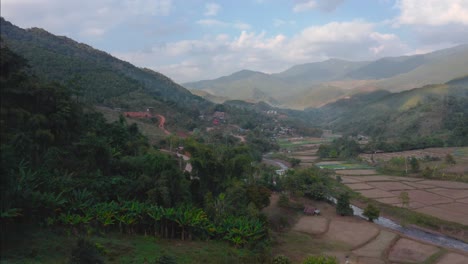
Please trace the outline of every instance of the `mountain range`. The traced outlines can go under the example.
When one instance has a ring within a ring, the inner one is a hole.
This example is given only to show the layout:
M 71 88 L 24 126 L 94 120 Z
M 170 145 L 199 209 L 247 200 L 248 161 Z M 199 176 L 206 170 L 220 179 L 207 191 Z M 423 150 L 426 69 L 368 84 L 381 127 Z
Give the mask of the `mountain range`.
M 272 74 L 268 74 L 256 71 L 244 70 L 217 79 L 186 83 L 182 85 L 192 90 L 202 90 L 214 96 L 251 101 L 264 101 L 272 105 L 300 109 L 312 107 L 319 107 L 328 103 L 362 92 L 383 89 L 394 92 L 415 88 L 430 84 L 441 84 L 468 73 L 468 44 L 450 48 L 429 53 L 409 56 L 391 57 L 383 58 L 373 61 L 349 61 L 337 59 L 331 59 L 321 62 L 308 63 L 294 66 L 282 72 Z

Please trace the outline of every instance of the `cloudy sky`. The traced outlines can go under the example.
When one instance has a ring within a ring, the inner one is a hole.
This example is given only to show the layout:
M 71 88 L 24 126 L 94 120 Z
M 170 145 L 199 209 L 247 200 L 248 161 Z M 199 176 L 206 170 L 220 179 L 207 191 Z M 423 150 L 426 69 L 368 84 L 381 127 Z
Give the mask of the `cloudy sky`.
M 233 0 L 213 1 L 191 0 L 1 0 L 1 16 L 22 28 L 40 27 L 58 35 L 64 35 L 88 44 L 141 67 L 147 67 L 160 72 L 179 82 L 216 78 L 243 69 L 257 70 L 270 73 L 282 71 L 295 64 L 325 60 L 329 58 L 337 58 L 353 60 L 368 60 L 382 57 L 423 53 L 468 42 L 468 0 Z

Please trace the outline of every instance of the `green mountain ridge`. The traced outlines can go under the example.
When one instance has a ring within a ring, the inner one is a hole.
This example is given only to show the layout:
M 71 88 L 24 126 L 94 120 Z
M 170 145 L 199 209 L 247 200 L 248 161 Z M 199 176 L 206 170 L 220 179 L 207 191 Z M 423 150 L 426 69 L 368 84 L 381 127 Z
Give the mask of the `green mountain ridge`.
M 63 84 L 70 84 L 75 85 L 77 89 L 82 91 L 87 100 L 100 103 L 107 99 L 131 92 L 142 90 L 162 100 L 182 101 L 202 100 L 198 97 L 193 95 L 187 90 L 174 82 L 170 78 L 149 69 L 143 69 L 136 67 L 129 63 L 116 58 L 105 52 L 93 48 L 87 45 L 62 36 L 56 36 L 43 29 L 36 28 L 24 29 L 15 26 L 2 17 L 0 21 L 2 41 L 15 52 L 26 58 L 30 65 L 33 73 L 48 81 L 57 81 Z
M 342 99 L 319 108 L 308 109 L 310 120 L 325 128 L 348 133 L 360 133 L 375 137 L 400 138 L 435 137 L 441 139 L 452 140 L 459 145 L 468 144 L 468 75 L 442 84 L 430 85 L 396 93 L 392 93 L 382 90 L 366 93 L 358 94 L 347 99 Z

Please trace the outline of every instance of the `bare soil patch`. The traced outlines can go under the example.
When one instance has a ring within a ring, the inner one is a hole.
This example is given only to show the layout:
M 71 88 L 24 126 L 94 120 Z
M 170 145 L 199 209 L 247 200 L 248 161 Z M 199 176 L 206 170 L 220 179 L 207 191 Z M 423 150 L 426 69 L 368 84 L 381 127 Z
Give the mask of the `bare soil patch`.
M 443 219 L 449 221 L 460 223 L 466 225 L 468 225 L 468 217 L 464 214 L 451 211 L 443 209 L 433 206 L 427 206 L 420 208 L 416 209 L 416 211 L 434 216 L 438 218 Z
M 436 187 L 431 185 L 425 184 L 423 184 L 419 182 L 413 182 L 403 181 L 404 184 L 414 187 L 418 189 L 427 189 L 436 188 Z
M 468 173 L 468 165 L 466 164 L 456 164 L 442 170 L 442 171 L 446 173 L 459 174 L 464 174 Z
M 468 204 L 460 203 L 448 203 L 450 204 L 445 204 L 435 205 L 435 207 L 442 209 L 466 215 L 467 219 L 468 217 Z
M 341 176 L 342 180 L 342 183 L 346 184 L 351 183 L 359 183 L 362 181 L 354 178 L 355 177 L 347 176 Z
M 393 241 L 397 236 L 395 233 L 390 232 L 383 230 L 382 230 L 376 238 L 367 244 L 360 248 L 353 251 L 353 253 L 359 256 L 362 256 L 374 258 L 380 258 L 388 247 L 390 246 Z
M 420 183 L 434 186 L 447 188 L 452 189 L 464 189 L 468 190 L 468 185 L 467 183 L 459 182 L 444 181 L 436 180 L 423 180 L 425 181 L 421 181 Z
M 447 253 L 436 263 L 439 264 L 464 264 L 468 263 L 468 257 L 460 254 L 454 253 Z
M 421 190 L 412 190 L 408 191 L 408 193 L 411 202 L 412 201 L 419 202 L 423 204 L 430 205 L 448 203 L 452 202 L 453 200 L 427 191 Z M 397 191 L 395 191 L 391 192 L 397 196 L 401 193 Z
M 468 198 L 464 198 L 466 199 L 460 199 L 456 201 L 458 202 L 464 203 L 468 204 Z
M 293 228 L 293 230 L 310 234 L 314 235 L 318 235 L 323 233 L 327 231 L 328 225 L 328 221 L 325 217 L 317 216 L 302 216 Z
M 370 185 L 382 190 L 388 191 L 405 190 L 411 190 L 415 188 L 399 182 L 374 182 L 372 183 L 367 183 Z
M 372 189 L 370 190 L 360 190 L 359 193 L 360 193 L 364 196 L 370 198 L 380 198 L 395 197 L 399 195 L 397 194 L 396 194 L 382 190 L 376 189 Z
M 376 258 L 362 257 L 358 257 L 358 263 L 361 264 L 385 264 L 386 262 L 380 259 Z
M 350 246 L 350 249 L 354 248 L 367 242 L 378 234 L 379 230 L 376 226 L 370 223 L 362 221 L 362 220 L 349 217 L 346 217 L 342 219 L 334 219 L 330 222 L 328 231 L 325 236 L 329 239 L 342 242 Z
M 412 262 L 421 263 L 440 250 L 436 247 L 431 245 L 424 244 L 411 240 L 404 238 L 400 238 L 390 251 L 389 256 L 389 260 L 393 261 L 402 262 Z
M 367 169 L 363 170 L 364 169 L 358 169 L 354 170 L 337 170 L 336 173 L 342 175 L 374 175 L 378 174 L 375 170 L 369 169 L 371 170 Z
M 387 181 L 397 181 L 402 180 L 399 178 L 394 176 L 376 175 L 373 175 L 369 176 L 354 176 L 354 179 L 356 179 L 362 182 L 370 182 Z
M 435 189 L 431 189 L 428 191 L 450 198 L 455 199 L 459 199 L 468 198 L 468 189 L 464 190 L 459 190 L 440 188 L 433 188 Z
M 362 190 L 373 189 L 374 187 L 365 183 L 354 183 L 350 184 L 347 184 L 347 186 L 353 190 Z

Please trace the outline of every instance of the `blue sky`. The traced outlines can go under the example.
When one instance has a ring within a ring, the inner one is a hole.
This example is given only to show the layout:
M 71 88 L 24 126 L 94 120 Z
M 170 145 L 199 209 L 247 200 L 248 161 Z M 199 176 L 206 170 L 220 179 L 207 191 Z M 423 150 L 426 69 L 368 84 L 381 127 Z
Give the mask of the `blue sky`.
M 396 56 L 423 53 L 468 42 L 468 0 L 246 0 L 231 1 L 174 0 L 1 0 L 1 15 L 11 22 L 23 28 L 40 27 L 58 35 L 64 35 L 102 50 L 138 66 L 150 68 L 166 75 L 179 82 L 216 78 L 243 69 L 250 69 L 269 73 L 282 71 L 295 64 L 319 61 L 334 58 L 353 60 L 370 60 L 388 56 Z

